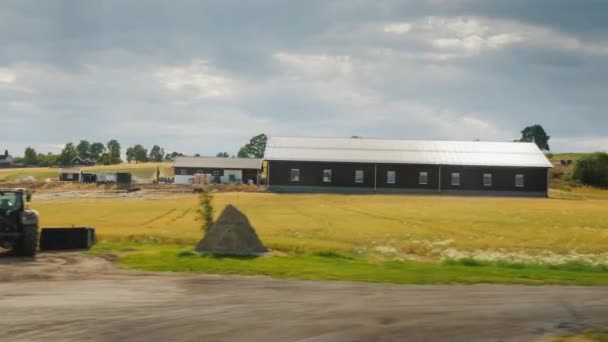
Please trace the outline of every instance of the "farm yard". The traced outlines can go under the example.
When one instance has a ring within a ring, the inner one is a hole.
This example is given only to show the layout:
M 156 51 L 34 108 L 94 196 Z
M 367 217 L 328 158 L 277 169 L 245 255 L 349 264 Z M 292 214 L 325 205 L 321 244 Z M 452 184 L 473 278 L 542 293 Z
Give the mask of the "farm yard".
M 171 163 L 126 163 L 115 165 L 108 165 L 86 166 L 81 168 L 87 172 L 102 172 L 106 171 L 125 172 L 130 172 L 136 177 L 147 179 L 152 179 L 155 175 L 158 166 L 161 170 L 161 174 L 168 176 L 172 175 Z M 47 179 L 56 180 L 59 174 L 60 168 L 38 167 L 32 167 L 28 168 L 12 168 L 0 169 L 0 182 L 14 182 L 28 177 L 32 177 L 39 181 L 43 181 Z
M 265 186 L 219 185 L 211 187 L 216 219 L 226 205 L 232 204 L 246 214 L 271 254 L 260 258 L 224 258 L 204 256 L 191 252 L 202 236 L 198 197 L 191 194 L 191 185 L 138 184 L 133 191 L 118 188 L 114 185 L 40 181 L 57 178 L 58 168 L 0 169 L 0 185 L 11 187 L 26 186 L 36 191 L 32 208 L 40 212 L 42 227 L 67 226 L 91 226 L 96 228 L 99 243 L 90 253 L 109 257 L 125 267 L 157 271 L 174 271 L 207 273 L 265 275 L 287 278 L 326 279 L 400 283 L 508 283 L 531 284 L 608 284 L 608 190 L 581 185 L 571 180 L 572 165 L 560 162 L 565 159 L 576 160 L 580 155 L 554 155 L 550 176 L 549 198 L 472 197 L 467 196 L 283 194 L 265 192 Z M 109 171 L 131 172 L 135 178 L 151 180 L 159 167 L 163 176 L 174 175 L 170 163 L 138 163 L 83 168 L 88 172 Z M 17 182 L 31 175 L 39 182 Z
M 264 243 L 273 251 L 272 256 L 252 259 L 201 257 L 190 252 L 201 236 L 197 197 L 190 195 L 155 200 L 135 199 L 118 199 L 33 201 L 32 207 L 40 212 L 43 226 L 87 225 L 96 227 L 100 243 L 92 253 L 119 255 L 121 265 L 150 270 L 190 271 L 214 273 L 264 274 L 281 277 L 358 280 L 389 282 L 467 282 L 608 284 L 608 211 L 604 200 L 576 200 L 383 195 L 343 195 L 247 193 L 216 193 L 214 203 L 216 217 L 227 204 L 233 204 L 247 215 Z

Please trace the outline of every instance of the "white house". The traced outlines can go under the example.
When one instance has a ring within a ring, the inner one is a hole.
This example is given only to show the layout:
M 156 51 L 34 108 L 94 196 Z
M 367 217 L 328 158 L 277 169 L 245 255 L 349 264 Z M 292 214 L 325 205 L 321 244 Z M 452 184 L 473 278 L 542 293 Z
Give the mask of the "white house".
M 262 167 L 262 159 L 246 158 L 229 158 L 207 157 L 185 157 L 177 157 L 173 165 L 175 177 L 175 184 L 192 184 L 195 174 L 206 174 L 211 175 L 214 183 L 253 183 L 258 184 Z

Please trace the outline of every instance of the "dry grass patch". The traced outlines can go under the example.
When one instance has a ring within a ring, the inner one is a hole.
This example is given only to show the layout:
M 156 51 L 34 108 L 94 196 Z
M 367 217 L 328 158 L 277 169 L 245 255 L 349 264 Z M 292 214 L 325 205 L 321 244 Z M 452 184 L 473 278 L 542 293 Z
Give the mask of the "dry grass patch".
M 448 253 L 461 253 L 463 257 L 483 257 L 489 255 L 491 260 L 507 259 L 541 262 L 555 260 L 559 262 L 580 261 L 608 264 L 608 255 L 605 248 L 608 244 L 608 212 L 605 201 L 585 200 L 579 201 L 547 199 L 416 196 L 382 195 L 338 195 L 247 193 L 218 193 L 215 197 L 215 209 L 218 214 L 227 204 L 232 203 L 247 215 L 263 241 L 269 248 L 286 252 L 315 252 L 332 251 L 382 260 L 415 259 L 419 257 L 440 258 Z M 196 213 L 197 199 L 194 195 L 152 201 L 123 199 L 34 202 L 32 206 L 41 212 L 43 226 L 87 225 L 96 227 L 100 238 L 107 241 L 135 241 L 195 244 L 201 237 Z

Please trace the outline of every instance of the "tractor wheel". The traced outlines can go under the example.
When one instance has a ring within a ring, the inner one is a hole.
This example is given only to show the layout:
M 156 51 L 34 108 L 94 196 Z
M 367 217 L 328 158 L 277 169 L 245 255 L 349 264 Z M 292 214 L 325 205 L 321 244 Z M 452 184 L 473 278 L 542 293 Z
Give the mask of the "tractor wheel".
M 38 230 L 37 226 L 33 225 L 24 226 L 22 236 L 18 240 L 15 247 L 15 254 L 18 256 L 29 257 L 33 257 L 36 255 L 38 244 Z

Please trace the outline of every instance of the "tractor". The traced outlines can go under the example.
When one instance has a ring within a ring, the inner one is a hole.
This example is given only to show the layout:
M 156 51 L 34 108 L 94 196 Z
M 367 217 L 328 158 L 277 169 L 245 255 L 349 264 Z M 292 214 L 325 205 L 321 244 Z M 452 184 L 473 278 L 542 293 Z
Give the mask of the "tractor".
M 0 189 L 0 247 L 11 250 L 17 256 L 30 257 L 34 257 L 37 251 L 38 243 L 38 215 L 36 211 L 30 210 L 26 207 L 26 203 L 31 200 L 31 192 L 25 189 Z

